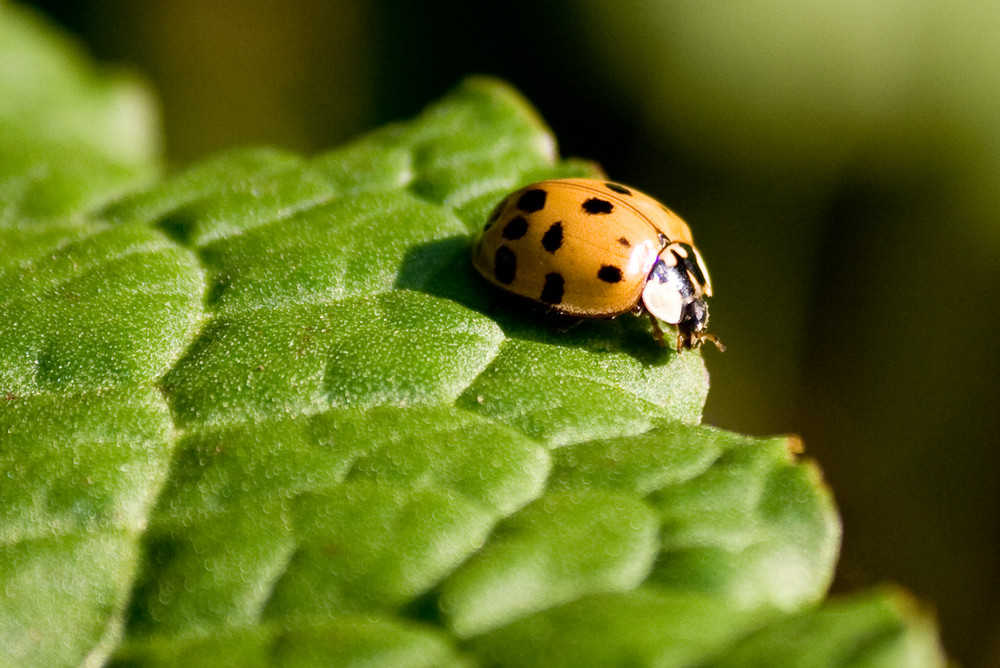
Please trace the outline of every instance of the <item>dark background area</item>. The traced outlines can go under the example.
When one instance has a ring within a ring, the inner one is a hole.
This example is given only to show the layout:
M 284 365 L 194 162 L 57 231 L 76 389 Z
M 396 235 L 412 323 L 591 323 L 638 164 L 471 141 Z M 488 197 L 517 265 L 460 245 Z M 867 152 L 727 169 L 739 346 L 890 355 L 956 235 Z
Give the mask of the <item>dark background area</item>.
M 706 422 L 753 434 L 799 432 L 829 478 L 844 517 L 845 539 L 837 589 L 849 590 L 884 581 L 901 582 L 938 613 L 948 650 L 967 666 L 1000 666 L 1000 392 L 1000 10 L 1000 5 L 984 0 L 952 4 L 922 0 L 846 3 L 782 0 L 722 4 L 657 0 L 476 3 L 375 0 L 150 1 L 92 0 L 70 3 L 49 0 L 32 3 L 75 34 L 101 59 L 134 69 L 150 79 L 162 102 L 167 158 L 175 166 L 236 145 L 261 142 L 316 153 L 389 121 L 411 116 L 471 73 L 505 77 L 533 102 L 559 138 L 562 153 L 599 161 L 612 177 L 656 196 L 688 220 L 714 277 L 713 329 L 728 345 L 727 353 L 705 352 L 712 379 Z

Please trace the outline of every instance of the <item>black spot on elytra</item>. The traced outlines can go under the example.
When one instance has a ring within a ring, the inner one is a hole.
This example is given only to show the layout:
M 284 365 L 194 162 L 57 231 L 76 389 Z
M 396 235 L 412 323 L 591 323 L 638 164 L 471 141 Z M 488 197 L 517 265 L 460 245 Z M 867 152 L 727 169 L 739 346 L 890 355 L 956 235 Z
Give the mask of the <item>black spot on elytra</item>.
M 616 283 L 622 281 L 622 274 L 621 269 L 615 266 L 605 265 L 600 268 L 597 275 L 599 279 L 608 283 Z
M 563 236 L 563 230 L 561 220 L 551 225 L 544 235 L 541 242 L 544 249 L 552 254 L 561 247 Z
M 613 204 L 606 200 L 598 198 L 591 198 L 583 202 L 582 206 L 583 210 L 589 214 L 610 214 L 613 210 Z
M 543 289 L 540 296 L 540 300 L 545 303 L 552 304 L 559 304 L 562 300 L 564 292 L 564 280 L 560 273 L 550 273 L 545 275 L 545 281 Z
M 631 247 L 631 244 L 627 238 L 623 237 L 622 237 L 618 239 L 618 242 L 626 248 Z
M 502 234 L 503 237 L 510 240 L 514 240 L 522 238 L 526 234 L 528 227 L 528 222 L 524 217 L 518 216 L 507 223 L 504 227 Z
M 499 282 L 505 284 L 510 284 L 514 280 L 516 273 L 516 257 L 513 251 L 506 246 L 501 246 L 495 251 L 494 264 L 494 275 Z
M 547 194 L 545 190 L 539 189 L 533 189 L 522 194 L 517 203 L 517 208 L 522 211 L 529 213 L 536 212 L 544 208 Z
M 625 187 L 619 184 L 609 182 L 604 184 L 607 188 L 619 194 L 630 196 L 632 195 L 632 191 Z

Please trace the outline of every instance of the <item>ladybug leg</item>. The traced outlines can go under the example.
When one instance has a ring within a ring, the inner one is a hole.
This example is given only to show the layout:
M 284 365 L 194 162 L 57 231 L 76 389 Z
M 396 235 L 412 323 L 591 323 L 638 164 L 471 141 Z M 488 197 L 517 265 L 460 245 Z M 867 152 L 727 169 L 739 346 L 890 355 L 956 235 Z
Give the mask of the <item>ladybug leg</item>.
M 561 318 L 562 322 L 556 331 L 561 334 L 565 333 L 581 324 L 585 320 L 582 318 L 576 318 L 565 316 Z
M 652 327 L 654 338 L 657 343 L 660 347 L 665 347 L 665 343 L 663 333 L 659 325 L 657 320 L 653 314 L 647 311 Z
M 715 335 L 704 333 L 699 336 L 699 345 L 706 341 L 710 342 L 721 352 L 725 352 L 726 348 L 722 343 Z

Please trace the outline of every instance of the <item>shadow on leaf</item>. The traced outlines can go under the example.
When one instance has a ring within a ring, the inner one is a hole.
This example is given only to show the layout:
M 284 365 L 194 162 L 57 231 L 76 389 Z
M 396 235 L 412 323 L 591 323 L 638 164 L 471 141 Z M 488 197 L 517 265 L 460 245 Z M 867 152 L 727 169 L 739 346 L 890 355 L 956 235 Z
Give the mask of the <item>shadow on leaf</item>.
M 417 291 L 456 302 L 493 319 L 508 337 L 531 341 L 604 352 L 624 352 L 646 365 L 665 364 L 675 353 L 672 349 L 657 346 L 647 320 L 627 313 L 612 319 L 580 319 L 560 315 L 529 299 L 508 294 L 490 285 L 475 271 L 470 260 L 470 241 L 468 237 L 458 236 L 433 241 L 412 247 L 405 256 L 393 288 Z

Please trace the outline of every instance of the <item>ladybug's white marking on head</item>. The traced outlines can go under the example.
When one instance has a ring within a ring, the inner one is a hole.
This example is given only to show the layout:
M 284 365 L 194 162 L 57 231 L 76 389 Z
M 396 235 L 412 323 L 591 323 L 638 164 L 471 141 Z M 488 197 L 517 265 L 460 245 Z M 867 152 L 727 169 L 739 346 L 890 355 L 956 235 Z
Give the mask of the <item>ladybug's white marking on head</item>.
M 642 293 L 642 302 L 647 310 L 658 319 L 671 324 L 679 323 L 683 314 L 685 299 L 676 288 L 667 283 L 651 278 L 646 284 Z

